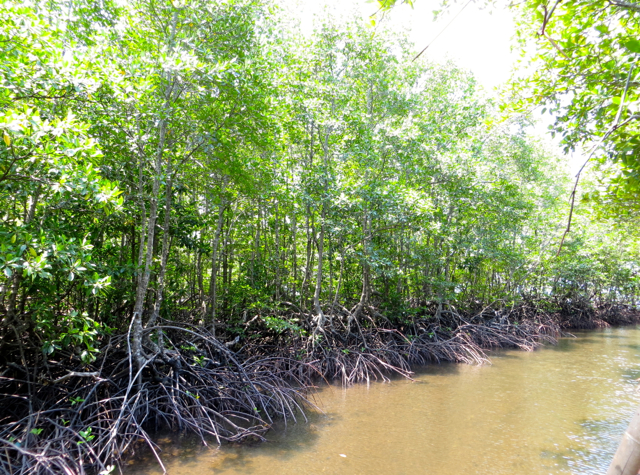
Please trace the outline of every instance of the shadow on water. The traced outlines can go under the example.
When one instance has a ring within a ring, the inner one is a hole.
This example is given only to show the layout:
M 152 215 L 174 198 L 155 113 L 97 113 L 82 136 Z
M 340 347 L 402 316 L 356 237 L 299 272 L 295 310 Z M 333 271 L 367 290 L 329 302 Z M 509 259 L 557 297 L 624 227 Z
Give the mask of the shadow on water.
M 574 332 L 576 335 L 580 335 L 597 336 L 598 338 L 615 339 L 619 339 L 621 340 L 628 339 L 630 335 L 637 334 L 637 330 L 640 329 L 640 325 L 630 325 L 628 326 L 603 328 L 599 329 L 587 330 L 581 330 Z
M 521 359 L 523 353 L 516 350 L 511 350 L 500 349 L 496 350 L 492 350 L 486 353 L 491 361 L 498 359 L 503 360 L 514 360 Z M 538 351 L 534 350 L 533 352 Z
M 578 434 L 566 434 L 570 444 L 561 448 L 556 445 L 555 449 L 542 450 L 539 457 L 553 462 L 557 469 L 569 470 L 573 473 L 578 473 L 582 475 L 600 475 L 608 466 L 611 456 L 618 447 L 618 434 L 624 432 L 628 422 L 627 418 L 618 417 L 602 420 L 583 420 L 578 423 L 579 429 Z
M 564 338 L 560 339 L 558 345 L 570 345 L 591 344 L 597 343 L 601 340 L 599 338 L 587 337 L 579 336 L 575 338 Z
M 342 421 L 342 415 L 335 413 L 310 412 L 307 416 L 307 422 L 302 417 L 296 422 L 291 421 L 285 424 L 282 420 L 274 423 L 273 429 L 267 433 L 265 442 L 224 443 L 218 448 L 216 440 L 208 440 L 208 446 L 203 445 L 200 439 L 191 436 L 185 437 L 172 433 L 159 435 L 155 440 L 159 447 L 158 453 L 170 473 L 202 475 L 213 473 L 235 472 L 240 471 L 244 474 L 260 473 L 260 465 L 254 460 L 257 454 L 271 458 L 276 458 L 283 461 L 313 450 L 322 432 L 330 431 L 331 426 Z M 151 452 L 144 450 L 128 462 L 136 468 L 125 472 L 130 475 L 163 473 Z M 178 472 L 174 467 L 180 467 Z
M 224 447 L 224 460 L 215 464 L 215 473 L 235 472 L 242 471 L 243 474 L 262 473 L 261 468 L 262 462 L 256 459 L 256 455 L 286 461 L 299 457 L 301 453 L 313 451 L 319 439 L 321 433 L 330 430 L 331 426 L 341 420 L 341 416 L 334 414 L 324 414 L 306 423 L 300 421 L 283 430 L 281 427 L 274 427 L 274 431 L 270 432 L 265 443 L 253 446 L 239 445 L 228 445 Z
M 569 450 L 558 451 L 550 450 L 545 450 L 540 453 L 540 457 L 544 463 L 545 461 L 547 465 L 555 465 L 557 468 L 565 470 L 569 469 L 569 462 L 571 455 L 571 451 Z
M 334 412 L 326 413 L 315 413 L 310 415 L 307 422 L 300 421 L 286 425 L 281 422 L 274 424 L 273 430 L 268 433 L 266 442 L 258 444 L 228 444 L 223 446 L 224 456 L 212 459 L 211 473 L 264 474 L 264 458 L 275 459 L 280 463 L 295 459 L 306 453 L 313 453 L 321 436 L 330 433 L 333 426 L 341 424 L 343 420 L 342 414 Z M 184 461 L 180 457 L 181 464 Z
M 628 422 L 627 418 L 616 417 L 614 418 L 599 420 L 584 420 L 579 424 L 582 430 L 581 434 L 570 436 L 570 439 L 581 447 L 569 449 L 568 463 L 569 467 L 575 472 L 587 475 L 596 475 L 602 473 L 603 468 L 608 466 L 611 458 L 610 454 L 614 453 L 617 448 L 619 441 L 617 435 L 624 432 L 627 426 Z
M 576 350 L 579 346 L 591 344 L 598 342 L 594 339 L 584 338 L 561 338 L 556 345 L 549 344 L 544 346 L 544 348 L 552 351 L 561 352 L 571 352 Z
M 455 363 L 443 362 L 444 363 L 433 364 L 431 365 L 414 367 L 413 369 L 415 377 L 430 376 L 454 376 L 460 374 L 460 365 Z M 426 383 L 425 379 L 417 382 Z

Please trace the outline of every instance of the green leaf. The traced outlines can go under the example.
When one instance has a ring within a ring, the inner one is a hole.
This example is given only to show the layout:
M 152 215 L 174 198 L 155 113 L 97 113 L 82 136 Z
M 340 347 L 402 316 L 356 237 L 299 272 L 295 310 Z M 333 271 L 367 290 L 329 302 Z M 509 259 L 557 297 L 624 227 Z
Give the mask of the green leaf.
M 624 43 L 624 47 L 630 51 L 634 53 L 640 53 L 640 40 L 633 39 Z
M 45 355 L 51 355 L 55 350 L 56 349 L 54 344 L 51 342 L 48 341 L 44 343 L 42 350 Z

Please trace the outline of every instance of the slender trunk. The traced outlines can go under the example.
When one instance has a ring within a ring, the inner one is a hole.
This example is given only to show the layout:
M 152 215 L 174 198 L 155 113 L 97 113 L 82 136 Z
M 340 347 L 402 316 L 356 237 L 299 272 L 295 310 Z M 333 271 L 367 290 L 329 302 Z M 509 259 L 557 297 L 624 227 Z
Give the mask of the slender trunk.
M 371 238 L 370 227 L 371 225 L 368 214 L 365 214 L 363 222 L 363 229 L 364 233 L 363 242 L 363 260 L 362 269 L 363 283 L 361 297 L 362 306 L 368 304 L 370 299 L 370 275 L 369 254 L 371 243 Z
M 280 301 L 280 263 L 280 237 L 279 214 L 279 204 L 276 200 L 275 207 L 274 224 L 275 238 L 274 249 L 275 275 L 274 279 L 275 285 L 275 297 L 276 301 Z
M 138 193 L 138 198 L 141 211 L 140 236 L 137 263 L 137 286 L 139 286 L 142 275 L 141 271 L 143 264 L 145 251 L 147 231 L 147 215 L 146 202 L 144 196 L 144 162 L 143 157 L 140 157 L 139 162 Z
M 227 203 L 225 199 L 222 199 L 219 204 L 217 225 L 212 246 L 211 272 L 211 276 L 209 288 L 209 308 L 207 313 L 208 317 L 207 325 L 209 326 L 211 332 L 215 337 L 216 323 L 217 291 L 218 252 L 224 221 L 224 213 Z
M 202 302 L 204 298 L 204 286 L 203 279 L 202 258 L 202 254 L 201 250 L 197 250 L 196 273 L 196 277 L 198 289 L 198 303 Z
M 130 261 L 131 265 L 135 268 L 136 264 L 136 237 L 135 222 L 132 222 L 130 229 Z M 135 288 L 137 281 L 137 273 L 133 272 L 131 276 L 131 284 L 132 288 Z
M 231 219 L 228 217 L 226 220 L 226 225 L 227 231 L 224 236 L 222 240 L 221 252 L 222 254 L 222 268 L 223 272 L 222 277 L 222 283 L 223 287 L 221 290 L 223 295 L 222 304 L 222 311 L 226 313 L 227 307 L 228 283 L 228 234 L 228 230 L 231 224 Z
M 365 211 L 363 218 L 363 238 L 362 243 L 363 247 L 362 274 L 362 287 L 360 299 L 354 310 L 352 312 L 348 320 L 349 327 L 355 320 L 356 322 L 364 307 L 368 305 L 370 300 L 370 268 L 368 260 L 370 245 L 370 226 L 368 214 Z
M 298 267 L 297 258 L 297 223 L 295 207 L 292 213 L 292 249 L 293 271 L 292 296 L 292 299 L 296 299 L 295 298 L 297 291 Z
M 402 229 L 400 230 L 399 249 L 399 260 L 401 272 L 399 277 L 397 281 L 397 287 L 396 291 L 399 296 L 404 296 L 404 289 L 403 280 L 407 274 L 406 273 L 406 260 L 404 254 L 404 233 Z
M 170 219 L 172 203 L 172 186 L 173 178 L 171 170 L 171 162 L 169 159 L 168 164 L 168 172 L 169 178 L 166 187 L 166 193 L 164 217 L 163 228 L 163 235 L 161 255 L 161 265 L 158 277 L 158 283 L 156 293 L 156 298 L 153 309 L 153 312 L 146 326 L 152 326 L 158 318 L 164 297 L 164 293 L 166 270 L 170 246 Z
M 23 273 L 19 269 L 13 272 L 11 288 L 7 308 L 7 324 L 13 324 L 17 316 L 16 314 L 17 300 L 23 278 Z M 25 213 L 24 224 L 26 226 L 33 220 L 41 191 L 41 186 L 39 185 L 36 190 L 31 202 Z M 25 300 L 23 295 L 20 305 L 20 314 L 24 311 Z
M 326 212 L 325 207 L 323 204 L 321 214 L 321 222 L 319 235 L 317 240 L 318 260 L 316 276 L 316 282 L 313 300 L 314 312 L 315 310 L 316 327 L 314 333 L 318 330 L 323 331 L 326 319 L 320 304 L 320 298 L 323 274 L 324 248 L 325 218 Z
M 327 202 L 329 190 L 328 179 L 329 139 L 331 132 L 331 127 L 326 127 L 322 143 L 323 149 L 323 162 L 324 166 L 323 175 L 323 191 L 321 199 L 321 215 L 320 232 L 317 241 L 318 257 L 318 261 L 316 279 L 316 284 L 313 303 L 316 316 L 316 328 L 314 332 L 318 330 L 324 331 L 326 318 L 322 310 L 320 303 L 320 298 L 323 275 L 324 251 L 324 246 L 325 226 L 327 207 Z M 318 127 L 318 132 L 320 135 L 320 127 Z M 334 109 L 332 105 L 332 113 Z
M 151 274 L 151 268 L 153 257 L 153 247 L 157 215 L 158 201 L 159 195 L 162 152 L 164 148 L 164 140 L 166 132 L 166 122 L 162 119 L 159 132 L 160 140 L 160 145 L 156 158 L 155 173 L 150 204 L 146 241 L 146 250 L 144 258 L 144 269 L 139 276 L 134 307 L 133 336 L 132 349 L 133 355 L 139 367 L 145 364 L 145 358 L 143 354 L 142 344 L 143 322 L 143 315 L 145 300 Z
M 233 242 L 229 241 L 231 242 L 228 242 L 228 278 L 227 287 L 230 288 L 232 284 L 234 262 L 233 257 L 234 259 L 233 246 Z
M 254 289 L 256 285 L 256 262 L 260 256 L 260 244 L 261 234 L 260 236 L 262 217 L 262 209 L 258 207 L 258 219 L 256 225 L 256 234 L 254 240 L 254 245 L 252 250 L 251 267 L 251 284 Z
M 236 213 L 237 209 L 237 202 L 231 209 L 231 213 L 226 213 L 233 215 L 233 220 L 229 215 L 223 241 L 224 247 L 224 260 L 225 278 L 222 280 L 228 290 L 231 286 L 233 271 L 233 243 L 231 239 L 231 234 L 235 224 L 242 213 Z M 225 308 L 228 303 L 228 296 L 225 294 Z
M 341 247 L 341 252 L 340 269 L 339 273 L 338 282 L 336 288 L 332 305 L 331 312 L 333 313 L 338 301 L 340 291 L 342 286 L 344 273 L 344 262 L 345 260 L 344 249 L 345 248 Z
M 306 203 L 306 219 L 305 224 L 307 240 L 306 257 L 305 271 L 303 281 L 301 286 L 300 303 L 301 308 L 306 309 L 308 301 L 307 297 L 309 284 L 311 279 L 312 253 L 313 240 L 315 239 L 315 228 L 309 202 Z M 309 171 L 311 170 L 313 165 L 315 149 L 315 124 L 312 119 L 308 129 L 309 139 L 309 144 L 307 152 L 307 161 L 306 165 Z
M 124 252 L 127 246 L 127 236 L 126 232 L 123 231 L 120 242 L 120 247 L 118 263 L 120 267 L 124 266 Z
M 300 305 L 302 308 L 306 308 L 307 299 L 306 301 L 308 284 L 311 276 L 312 254 L 312 233 L 314 232 L 313 227 L 310 223 L 310 208 L 307 204 L 306 210 L 307 212 L 305 224 L 307 240 L 306 255 L 306 260 L 304 276 L 301 285 Z
M 133 311 L 132 334 L 132 353 L 139 370 L 146 364 L 146 358 L 144 354 L 142 343 L 143 329 L 143 316 L 145 301 L 150 279 L 154 250 L 155 233 L 162 169 L 162 165 L 166 141 L 168 122 L 167 118 L 170 114 L 173 86 L 176 84 L 171 72 L 166 74 L 166 87 L 164 93 L 163 117 L 158 122 L 158 141 L 154 163 L 154 174 L 147 227 L 146 244 L 146 250 L 144 258 L 144 270 L 139 277 L 137 285 L 135 302 Z M 175 8 L 173 14 L 170 36 L 168 41 L 169 51 L 173 51 L 179 9 Z M 140 255 L 145 244 L 141 238 L 140 249 Z M 142 168 L 140 174 L 140 187 L 142 187 Z M 143 206 L 143 217 L 145 211 Z M 141 232 L 144 232 L 144 227 Z
M 328 253 L 329 267 L 329 285 L 328 294 L 330 297 L 333 293 L 334 270 L 333 266 L 334 254 L 334 245 L 333 241 L 329 235 L 328 241 L 329 249 Z

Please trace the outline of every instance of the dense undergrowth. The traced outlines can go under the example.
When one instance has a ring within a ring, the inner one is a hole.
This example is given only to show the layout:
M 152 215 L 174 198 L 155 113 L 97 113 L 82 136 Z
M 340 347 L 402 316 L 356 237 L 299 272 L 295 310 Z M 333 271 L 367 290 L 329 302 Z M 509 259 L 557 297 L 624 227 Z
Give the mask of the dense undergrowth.
M 498 302 L 473 313 L 460 313 L 450 304 L 431 314 L 426 308 L 409 318 L 393 322 L 387 318 L 378 324 L 368 314 L 378 313 L 372 306 L 364 311 L 362 321 L 349 328 L 348 315 L 334 312 L 325 330 L 313 336 L 299 329 L 269 330 L 262 319 L 247 323 L 246 337 L 240 338 L 225 333 L 216 338 L 205 329 L 174 321 L 162 321 L 145 332 L 146 347 L 151 353 L 159 348 L 152 336 L 162 330 L 165 350 L 153 354 L 139 370 L 132 364 L 127 335 L 113 335 L 105 341 L 97 359 L 88 365 L 77 353 L 60 350 L 55 359 L 43 359 L 34 348 L 20 346 L 15 360 L 23 363 L 8 362 L 0 377 L 0 472 L 9 474 L 116 473 L 124 460 L 139 451 L 151 451 L 161 465 L 162 456 L 152 438 L 157 432 L 169 430 L 198 437 L 204 444 L 261 439 L 275 420 L 296 421 L 313 409 L 313 387 L 323 381 L 347 384 L 386 380 L 395 375 L 410 378 L 414 367 L 430 363 L 449 362 L 480 364 L 488 362 L 486 350 L 496 348 L 515 348 L 530 351 L 545 343 L 553 343 L 568 330 L 640 323 L 640 312 L 632 306 L 575 299 L 541 301 L 525 300 L 508 308 Z M 287 318 L 301 320 L 305 315 L 290 314 Z

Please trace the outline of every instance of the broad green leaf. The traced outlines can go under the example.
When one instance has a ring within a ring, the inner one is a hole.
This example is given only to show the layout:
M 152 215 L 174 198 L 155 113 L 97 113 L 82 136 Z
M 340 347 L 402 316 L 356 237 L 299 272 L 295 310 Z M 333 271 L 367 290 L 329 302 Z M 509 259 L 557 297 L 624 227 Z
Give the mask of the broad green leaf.
M 640 53 L 640 40 L 632 39 L 624 43 L 625 48 L 634 53 Z

